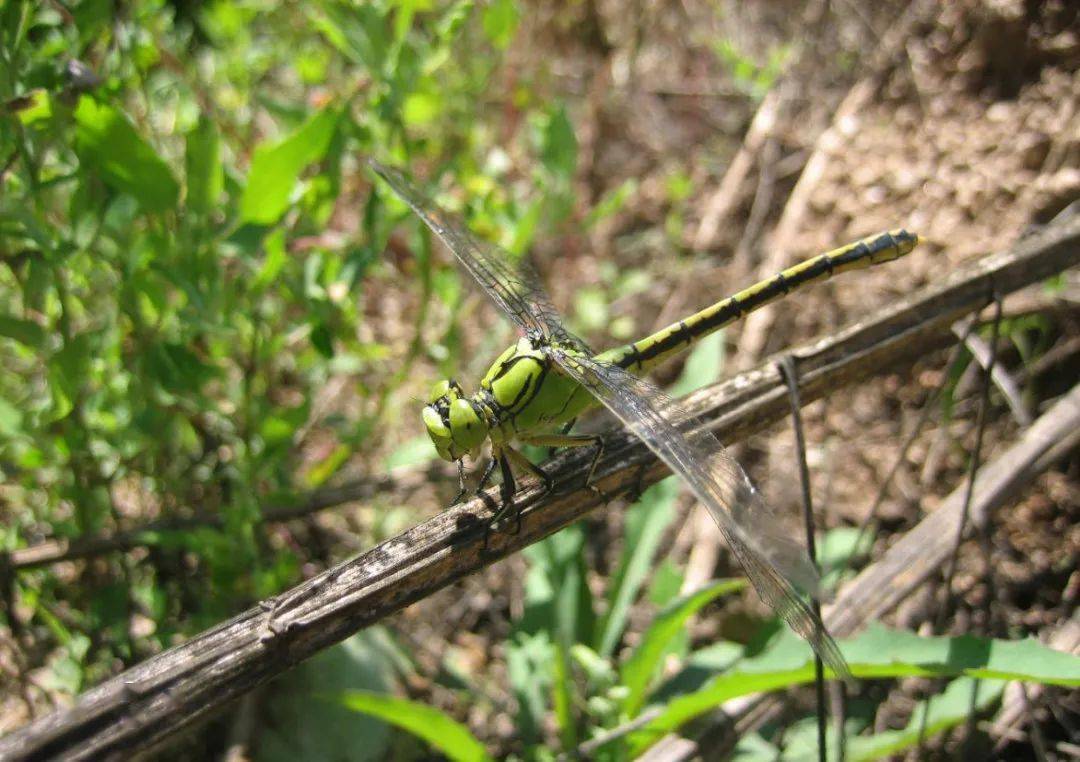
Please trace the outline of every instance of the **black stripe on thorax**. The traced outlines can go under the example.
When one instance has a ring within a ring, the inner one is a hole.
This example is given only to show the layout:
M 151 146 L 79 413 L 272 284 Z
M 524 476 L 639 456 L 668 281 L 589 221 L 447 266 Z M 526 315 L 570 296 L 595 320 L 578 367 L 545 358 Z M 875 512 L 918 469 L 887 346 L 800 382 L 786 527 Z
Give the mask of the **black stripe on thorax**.
M 502 363 L 499 370 L 491 380 L 491 384 L 504 376 L 512 365 L 518 362 L 527 360 L 537 362 L 540 367 L 540 373 L 534 384 L 534 377 L 530 374 L 519 392 L 509 405 L 505 406 L 499 403 L 490 389 L 485 389 L 501 421 L 508 417 L 511 418 L 532 400 L 539 391 L 547 375 L 550 365 L 550 361 L 530 356 L 517 356 Z

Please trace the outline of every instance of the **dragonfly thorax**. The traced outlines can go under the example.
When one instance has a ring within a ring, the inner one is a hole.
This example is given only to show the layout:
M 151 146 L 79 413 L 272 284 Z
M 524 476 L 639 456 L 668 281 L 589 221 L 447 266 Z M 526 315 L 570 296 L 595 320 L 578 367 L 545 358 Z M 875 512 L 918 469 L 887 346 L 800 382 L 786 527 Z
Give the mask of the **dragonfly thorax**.
M 459 385 L 452 380 L 439 382 L 433 389 L 428 404 L 423 411 L 424 423 L 440 457 L 449 460 L 459 460 L 466 455 L 475 456 L 486 438 L 490 438 L 495 445 L 505 444 L 519 437 L 546 431 L 573 418 L 592 402 L 591 396 L 574 381 L 556 369 L 547 352 L 544 340 L 526 336 L 506 349 L 493 363 L 483 378 L 475 395 L 467 396 Z

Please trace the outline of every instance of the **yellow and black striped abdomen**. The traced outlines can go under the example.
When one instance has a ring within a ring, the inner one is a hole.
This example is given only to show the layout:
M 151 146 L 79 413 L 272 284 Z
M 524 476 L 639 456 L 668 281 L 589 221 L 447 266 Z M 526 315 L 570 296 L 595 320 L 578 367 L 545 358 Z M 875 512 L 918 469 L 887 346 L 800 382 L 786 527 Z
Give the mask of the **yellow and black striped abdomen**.
M 646 338 L 604 353 L 599 357 L 636 373 L 643 373 L 712 332 L 733 322 L 761 307 L 813 282 L 827 279 L 836 274 L 898 259 L 913 250 L 919 242 L 918 236 L 902 229 L 871 236 L 804 261 L 723 300 Z

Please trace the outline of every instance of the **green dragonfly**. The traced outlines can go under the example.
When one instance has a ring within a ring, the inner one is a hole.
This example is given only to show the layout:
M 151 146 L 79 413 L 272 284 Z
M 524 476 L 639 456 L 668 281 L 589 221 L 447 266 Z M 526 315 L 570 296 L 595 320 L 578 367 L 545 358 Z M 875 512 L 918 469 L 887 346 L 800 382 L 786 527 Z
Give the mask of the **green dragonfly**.
M 603 448 L 601 437 L 569 433 L 575 420 L 588 409 L 603 405 L 686 482 L 708 511 L 762 599 L 814 648 L 836 675 L 851 676 L 840 651 L 803 595 L 820 596 L 819 579 L 802 545 L 783 533 L 782 527 L 742 469 L 710 431 L 703 427 L 678 403 L 638 375 L 691 346 L 701 338 L 797 288 L 844 271 L 892 261 L 913 250 L 919 237 L 903 230 L 879 234 L 809 259 L 645 338 L 599 354 L 567 330 L 529 264 L 515 263 L 504 250 L 473 235 L 460 219 L 436 205 L 401 172 L 370 159 L 371 166 L 440 239 L 520 331 L 520 339 L 497 358 L 471 397 L 452 379 L 437 383 L 421 417 L 440 457 L 458 463 L 461 497 L 465 492 L 464 457 L 477 458 L 486 441 L 493 455 L 477 489 L 486 485 L 496 463 L 500 466 L 502 506 L 492 523 L 511 507 L 515 491 L 514 468 L 536 475 L 550 489 L 551 479 L 514 447 L 515 442 L 550 447 L 596 446 L 586 480 L 589 484 Z

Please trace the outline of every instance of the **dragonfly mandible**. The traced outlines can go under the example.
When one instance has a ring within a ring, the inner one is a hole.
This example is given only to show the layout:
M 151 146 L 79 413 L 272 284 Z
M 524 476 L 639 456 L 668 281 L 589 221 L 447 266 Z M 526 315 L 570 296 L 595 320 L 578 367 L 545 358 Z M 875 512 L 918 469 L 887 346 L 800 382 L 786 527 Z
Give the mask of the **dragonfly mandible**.
M 550 478 L 514 446 L 519 443 L 551 447 L 595 446 L 596 450 L 586 479 L 588 483 L 604 446 L 599 436 L 570 433 L 569 425 L 590 408 L 604 406 L 688 485 L 710 514 L 762 600 L 806 640 L 838 676 L 851 676 L 839 649 L 803 595 L 820 595 L 818 576 L 802 545 L 783 534 L 772 512 L 744 472 L 711 432 L 694 424 L 694 418 L 677 402 L 639 375 L 689 347 L 708 334 L 802 286 L 845 271 L 891 261 L 912 251 L 919 237 L 904 230 L 881 233 L 805 261 L 640 340 L 597 354 L 566 328 L 532 268 L 524 261 L 517 263 L 501 248 L 474 235 L 459 218 L 435 204 L 399 170 L 371 159 L 370 165 L 451 251 L 463 267 L 518 328 L 522 336 L 496 359 L 471 396 L 455 380 L 439 381 L 421 415 L 439 456 L 458 463 L 462 497 L 465 491 L 464 457 L 478 457 L 485 442 L 490 445 L 492 458 L 479 483 L 483 488 L 497 463 L 502 474 L 502 506 L 493 522 L 513 505 L 515 467 L 538 477 L 550 488 Z

